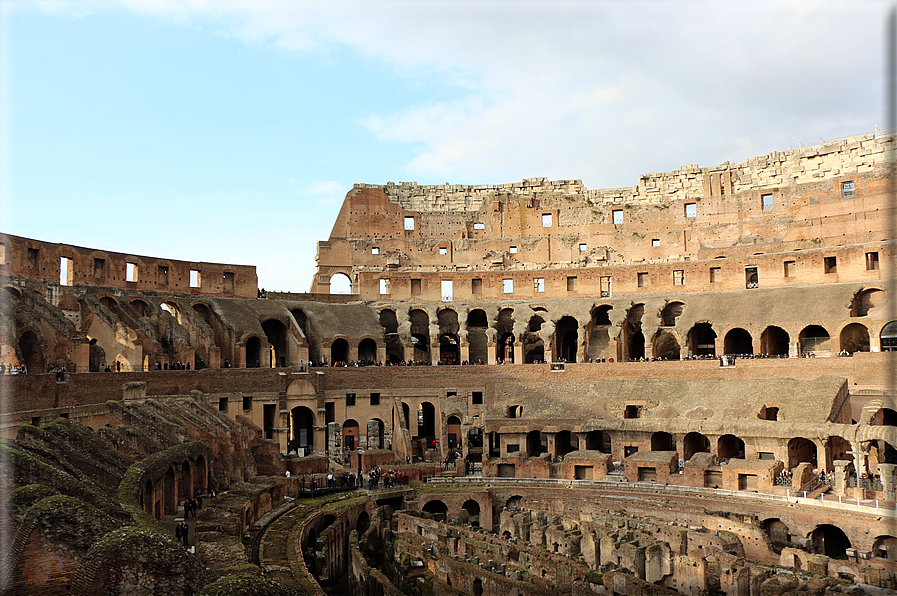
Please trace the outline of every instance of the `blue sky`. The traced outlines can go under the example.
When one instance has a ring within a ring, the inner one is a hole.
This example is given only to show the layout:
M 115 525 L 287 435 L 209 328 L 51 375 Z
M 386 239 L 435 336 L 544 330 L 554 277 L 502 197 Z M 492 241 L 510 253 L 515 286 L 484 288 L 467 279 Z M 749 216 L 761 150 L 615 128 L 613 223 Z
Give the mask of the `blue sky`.
M 672 170 L 693 163 L 705 166 L 865 132 L 883 124 L 881 76 L 885 2 L 700 2 L 396 1 L 341 2 L 246 0 L 0 1 L 0 230 L 11 234 L 114 251 L 176 259 L 257 265 L 260 285 L 270 290 L 307 291 L 314 269 L 315 241 L 326 240 L 344 195 L 355 182 L 504 183 L 537 176 L 581 179 L 590 188 L 632 186 L 642 173 Z

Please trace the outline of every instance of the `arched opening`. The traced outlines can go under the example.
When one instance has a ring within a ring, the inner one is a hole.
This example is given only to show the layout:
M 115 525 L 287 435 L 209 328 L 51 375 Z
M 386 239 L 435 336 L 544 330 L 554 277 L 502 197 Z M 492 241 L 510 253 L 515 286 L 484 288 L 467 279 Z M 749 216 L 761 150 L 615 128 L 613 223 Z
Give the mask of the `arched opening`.
M 589 450 L 599 451 L 605 453 L 611 453 L 612 442 L 610 434 L 602 430 L 594 430 L 587 433 L 586 438 L 586 449 Z
M 429 402 L 424 402 L 419 405 L 418 412 L 418 436 L 422 438 L 426 438 L 431 441 L 436 438 L 436 413 L 435 406 Z
M 379 316 L 379 323 L 383 328 L 385 334 L 398 334 L 398 323 L 396 313 L 393 309 L 385 308 L 380 311 Z
M 409 318 L 411 325 L 411 338 L 413 346 L 413 357 L 414 362 L 423 363 L 431 363 L 430 352 L 429 316 L 426 312 L 420 309 L 412 309 L 409 313 Z
M 683 440 L 683 456 L 686 461 L 690 459 L 695 453 L 704 452 L 710 452 L 710 441 L 705 435 L 695 432 L 691 432 L 686 434 Z
M 475 364 L 484 364 L 488 362 L 488 337 L 486 333 L 488 326 L 488 321 L 486 313 L 483 309 L 473 309 L 468 313 L 467 322 L 467 335 L 469 359 L 470 363 Z
M 690 330 L 688 334 L 687 343 L 690 354 L 696 356 L 715 356 L 715 343 L 717 336 L 710 323 L 702 322 L 694 325 Z
M 642 318 L 644 314 L 644 304 L 635 304 L 628 310 L 620 336 L 622 352 L 620 356 L 624 360 L 629 360 L 633 361 L 643 359 L 645 355 L 644 347 L 645 343 L 645 339 L 642 330 Z
M 287 328 L 283 323 L 275 319 L 268 319 L 261 324 L 269 343 L 273 350 L 273 362 L 267 363 L 267 367 L 283 367 L 287 366 Z
M 556 456 L 563 456 L 570 452 L 578 450 L 578 439 L 575 438 L 570 431 L 565 430 L 557 433 L 555 437 L 555 446 Z
M 342 273 L 337 273 L 330 276 L 330 294 L 352 294 L 352 284 L 350 278 L 346 275 Z
M 849 313 L 851 317 L 864 317 L 868 315 L 869 311 L 882 305 L 885 301 L 886 295 L 884 291 L 876 288 L 872 288 L 859 291 L 851 302 Z
M 436 499 L 428 501 L 423 507 L 422 511 L 431 515 L 434 520 L 440 522 L 445 522 L 447 518 L 448 507 L 443 501 Z
M 514 357 L 513 349 L 515 338 L 513 331 L 514 322 L 513 317 L 513 309 L 506 308 L 499 311 L 494 327 L 498 340 L 496 343 L 496 362 L 502 362 L 513 363 Z
M 533 430 L 528 433 L 526 439 L 526 452 L 528 457 L 537 457 L 543 453 L 547 452 L 547 446 L 546 441 L 541 432 L 537 430 Z
M 789 469 L 793 469 L 799 464 L 805 462 L 810 463 L 815 468 L 817 464 L 817 459 L 816 446 L 814 442 L 808 439 L 801 437 L 795 437 L 788 442 L 788 465 Z
M 362 511 L 358 516 L 355 523 L 355 528 L 358 533 L 359 537 L 363 535 L 370 527 L 370 517 L 366 511 Z
M 343 338 L 338 338 L 332 341 L 330 349 L 331 355 L 331 365 L 336 365 L 340 363 L 346 364 L 349 360 L 349 345 L 347 340 Z
M 613 307 L 609 305 L 599 305 L 592 308 L 590 323 L 588 333 L 588 344 L 587 353 L 588 357 L 594 360 L 611 356 L 608 352 L 610 341 L 610 332 L 611 322 L 608 314 Z
M 447 418 L 446 427 L 446 432 L 448 443 L 450 449 L 460 448 L 461 430 L 461 421 L 459 417 L 455 416 L 451 416 Z
M 851 547 L 850 541 L 842 530 L 836 526 L 829 524 L 820 524 L 811 532 L 810 537 L 813 553 L 820 554 L 833 558 L 843 557 L 846 553 L 846 549 Z
M 753 347 L 752 338 L 749 332 L 741 328 L 732 328 L 726 335 L 724 339 L 724 354 L 747 355 L 753 354 Z
M 669 433 L 663 431 L 659 431 L 652 434 L 651 441 L 651 451 L 675 451 L 676 449 L 674 437 Z
M 852 323 L 843 328 L 840 335 L 840 351 L 852 354 L 856 352 L 870 352 L 870 341 L 868 329 L 863 325 L 859 323 Z
M 875 422 L 873 422 L 874 425 L 889 426 L 897 426 L 897 413 L 894 409 L 888 408 L 881 408 L 880 415 Z
M 404 346 L 398 331 L 398 323 L 395 311 L 387 308 L 380 311 L 379 318 L 380 325 L 383 327 L 385 344 L 386 358 L 388 364 L 398 364 L 404 362 Z
M 777 518 L 770 518 L 762 521 L 762 528 L 767 535 L 774 550 L 777 554 L 781 553 L 782 548 L 791 546 L 791 534 L 789 529 L 786 524 Z
M 681 353 L 681 347 L 678 339 L 674 331 L 667 329 L 658 329 L 652 340 L 653 359 L 666 360 L 679 360 Z
M 150 316 L 152 311 L 148 304 L 144 301 L 140 299 L 133 299 L 129 304 L 132 310 L 136 313 L 138 317 L 146 316 Z
M 839 436 L 830 436 L 824 444 L 826 452 L 826 463 L 828 469 L 833 469 L 833 462 L 839 460 L 853 461 L 853 457 L 850 442 Z
M 539 333 L 545 321 L 543 317 L 539 314 L 535 314 L 529 319 L 523 341 L 523 346 L 524 362 L 528 364 L 541 362 L 545 362 L 544 345 L 544 340 Z
M 872 549 L 873 556 L 892 561 L 897 561 L 897 538 L 890 535 L 883 535 L 875 538 Z
M 459 338 L 454 334 L 450 334 L 446 333 L 441 335 L 439 339 L 440 351 L 439 362 L 445 365 L 455 365 L 460 363 Z
M 375 340 L 371 338 L 365 338 L 358 344 L 358 361 L 369 365 L 373 365 L 377 363 L 377 344 Z
M 677 319 L 684 312 L 684 303 L 680 301 L 673 301 L 666 304 L 660 313 L 661 325 L 665 327 L 673 327 L 676 325 Z
M 524 497 L 520 495 L 515 495 L 508 498 L 504 506 L 509 510 L 515 510 L 520 507 L 521 504 Z
M 471 593 L 472 592 L 473 596 L 483 596 L 484 592 L 482 580 L 483 579 L 477 578 L 473 580 Z
M 808 355 L 808 354 L 817 355 L 829 355 L 831 351 L 830 336 L 828 332 L 821 325 L 809 325 L 802 330 L 799 335 L 800 348 L 801 354 Z
M 105 357 L 105 352 L 103 348 L 99 346 L 96 339 L 89 339 L 89 372 L 98 372 L 104 369 L 106 360 Z
M 719 459 L 745 459 L 745 444 L 743 440 L 732 434 L 727 434 L 720 437 L 718 441 L 717 451 Z
M 774 326 L 769 326 L 761 333 L 761 345 L 760 349 L 762 354 L 772 356 L 789 356 L 790 337 L 788 333 L 780 327 Z
M 556 360 L 573 363 L 577 362 L 578 344 L 578 322 L 573 316 L 564 316 L 556 323 L 555 338 L 557 356 Z
M 19 339 L 19 348 L 22 358 L 22 362 L 27 367 L 27 371 L 33 373 L 41 373 L 46 372 L 46 362 L 40 342 L 36 334 L 32 330 L 28 330 L 23 333 Z
M 510 405 L 507 409 L 507 417 L 513 419 L 522 417 L 523 405 Z
M 367 436 L 367 441 L 366 445 L 367 449 L 384 449 L 385 441 L 385 426 L 383 421 L 378 418 L 373 418 L 368 421 L 366 426 Z
M 321 356 L 319 349 L 319 343 L 316 336 L 313 333 L 306 314 L 302 309 L 294 309 L 290 311 L 303 335 L 308 346 L 308 353 L 309 361 L 313 363 L 320 362 Z
M 466 516 L 469 524 L 474 527 L 479 527 L 480 506 L 478 502 L 472 499 L 469 499 L 462 504 L 462 511 L 468 515 Z
M 314 450 L 314 433 L 315 419 L 313 411 L 307 407 L 302 406 L 298 406 L 291 409 L 292 429 L 292 436 L 288 446 L 290 451 L 300 449 L 305 449 L 306 454 Z
M 358 422 L 353 419 L 348 419 L 342 424 L 343 440 L 343 444 L 344 448 L 351 451 L 359 447 L 360 435 Z
M 884 326 L 880 334 L 880 343 L 882 351 L 897 351 L 897 321 L 891 321 Z
M 870 443 L 869 448 L 869 458 L 868 462 L 871 469 L 875 469 L 879 463 L 892 464 L 897 463 L 897 449 L 885 440 L 878 440 Z
M 261 340 L 256 336 L 252 336 L 246 340 L 246 368 L 258 368 L 261 363 Z

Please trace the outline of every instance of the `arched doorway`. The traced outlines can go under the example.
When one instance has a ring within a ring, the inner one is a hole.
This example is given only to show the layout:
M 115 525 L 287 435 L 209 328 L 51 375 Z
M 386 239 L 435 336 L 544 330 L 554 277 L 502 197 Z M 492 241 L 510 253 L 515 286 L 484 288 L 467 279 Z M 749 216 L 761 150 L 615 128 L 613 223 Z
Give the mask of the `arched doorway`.
M 760 349 L 762 354 L 772 356 L 789 356 L 790 337 L 788 333 L 782 328 L 775 326 L 769 326 L 761 333 L 761 345 Z
M 461 448 L 460 442 L 461 438 L 461 421 L 459 417 L 455 415 L 448 417 L 446 424 L 446 431 L 449 449 Z
M 695 432 L 691 432 L 686 434 L 683 440 L 683 457 L 687 462 L 695 453 L 704 452 L 710 452 L 710 441 L 705 435 Z
M 810 537 L 813 553 L 825 555 L 831 558 L 843 557 L 846 553 L 846 549 L 850 548 L 851 544 L 845 533 L 839 527 L 829 524 L 820 524 L 811 532 Z
M 36 334 L 32 330 L 28 330 L 23 333 L 19 339 L 19 347 L 22 358 L 22 363 L 26 365 L 28 372 L 33 373 L 41 373 L 46 372 L 46 360 L 39 340 Z
M 594 430 L 587 433 L 586 438 L 586 449 L 589 450 L 599 451 L 605 453 L 611 453 L 612 442 L 609 433 L 601 430 Z
M 269 367 L 284 367 L 288 365 L 287 358 L 287 330 L 285 325 L 279 321 L 274 319 L 270 319 L 262 322 L 262 327 L 266 335 L 268 341 L 274 352 L 274 361 L 266 364 Z
M 610 341 L 610 332 L 611 322 L 608 314 L 613 307 L 609 305 L 598 305 L 592 309 L 588 334 L 588 341 L 587 356 L 594 360 L 611 356 L 608 352 Z
M 563 456 L 570 452 L 578 450 L 578 438 L 574 445 L 574 437 L 570 431 L 565 430 L 557 433 L 555 437 L 555 446 L 556 456 Z
M 261 340 L 256 336 L 252 336 L 246 340 L 246 368 L 258 368 L 261 364 Z
M 459 341 L 457 335 L 445 333 L 441 335 L 439 339 L 440 351 L 439 361 L 445 365 L 455 365 L 460 363 Z
M 343 338 L 339 338 L 332 341 L 330 350 L 331 354 L 331 366 L 340 363 L 346 364 L 349 360 L 349 345 L 347 340 Z
M 448 509 L 447 505 L 443 501 L 436 499 L 428 501 L 423 507 L 422 511 L 431 515 L 434 520 L 440 522 L 445 522 L 447 517 Z
M 840 335 L 840 351 L 852 354 L 856 352 L 870 352 L 870 341 L 868 329 L 863 325 L 859 323 L 852 323 L 843 328 Z
M 753 354 L 753 347 L 752 338 L 749 332 L 742 328 L 732 328 L 726 335 L 724 339 L 724 353 L 732 355 L 749 355 Z
M 667 329 L 658 329 L 652 341 L 653 358 L 663 360 L 680 360 L 681 348 L 679 341 L 674 331 Z
M 488 326 L 488 320 L 484 309 L 473 309 L 468 313 L 467 322 L 467 334 L 469 361 L 472 364 L 484 364 L 488 362 L 488 337 L 486 333 Z
M 684 311 L 684 303 L 680 301 L 673 301 L 666 304 L 660 313 L 661 325 L 665 327 L 675 327 L 678 318 Z
M 718 441 L 717 451 L 719 459 L 745 459 L 745 442 L 733 434 L 727 434 L 720 437 Z
M 806 355 L 810 354 L 817 355 L 829 355 L 831 351 L 830 335 L 825 328 L 819 325 L 809 325 L 802 330 L 799 335 L 800 349 L 802 354 Z
M 424 402 L 419 405 L 418 412 L 418 436 L 422 438 L 426 438 L 431 441 L 436 438 L 436 413 L 435 406 L 429 402 Z
M 377 363 L 377 344 L 375 340 L 371 338 L 365 338 L 359 343 L 358 350 L 358 358 L 359 362 L 370 365 L 373 365 Z
M 816 444 L 811 440 L 801 437 L 795 437 L 788 442 L 788 469 L 794 469 L 798 464 L 806 462 L 811 464 L 816 468 L 817 462 Z
M 676 451 L 675 440 L 671 434 L 663 431 L 659 431 L 652 434 L 651 441 L 651 451 Z
M 330 294 L 352 294 L 352 284 L 350 278 L 346 275 L 342 273 L 337 273 L 330 276 Z
M 348 419 L 342 424 L 343 434 L 343 444 L 344 448 L 351 451 L 359 447 L 360 435 L 358 422 L 353 419 Z
M 480 506 L 478 502 L 472 499 L 469 499 L 463 503 L 461 510 L 467 514 L 468 523 L 474 527 L 479 527 L 480 523 L 479 519 L 480 515 Z
M 299 448 L 303 448 L 308 453 L 314 450 L 314 434 L 315 418 L 314 414 L 310 408 L 303 406 L 296 406 L 291 410 L 292 426 L 292 435 L 289 446 L 290 451 Z
M 880 334 L 880 343 L 882 351 L 897 351 L 897 321 L 891 321 L 884 326 Z
M 622 351 L 620 355 L 621 359 L 635 361 L 644 358 L 645 354 L 644 348 L 645 344 L 645 339 L 642 330 L 642 318 L 644 314 L 644 304 L 635 304 L 628 310 L 627 315 L 624 321 L 620 337 Z
M 528 364 L 540 362 L 545 362 L 544 341 L 539 333 L 545 321 L 541 314 L 536 313 L 530 318 L 523 341 L 523 346 L 524 362 Z
M 694 325 L 690 330 L 688 334 L 687 344 L 691 354 L 695 356 L 715 356 L 715 343 L 717 336 L 710 323 L 702 322 Z
M 537 457 L 547 451 L 547 446 L 545 443 L 544 438 L 541 432 L 537 430 L 533 430 L 528 433 L 526 439 L 526 452 L 528 457 Z
M 556 360 L 574 363 L 577 361 L 578 346 L 578 322 L 573 316 L 564 316 L 556 323 L 555 338 L 557 356 Z
M 495 358 L 496 362 L 502 362 L 513 363 L 514 359 L 513 347 L 515 339 L 513 331 L 514 324 L 513 313 L 513 309 L 506 308 L 499 311 L 494 327 L 497 337 Z
M 409 317 L 411 325 L 411 339 L 413 346 L 413 361 L 420 363 L 431 363 L 430 352 L 429 316 L 426 312 L 420 309 L 414 309 L 409 312 Z

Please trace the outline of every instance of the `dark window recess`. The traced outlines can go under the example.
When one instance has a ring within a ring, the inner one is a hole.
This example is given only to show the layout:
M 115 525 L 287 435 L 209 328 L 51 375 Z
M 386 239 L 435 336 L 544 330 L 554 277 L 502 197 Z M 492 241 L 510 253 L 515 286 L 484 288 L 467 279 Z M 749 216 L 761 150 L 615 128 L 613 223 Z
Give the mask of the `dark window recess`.
M 229 403 L 228 398 L 224 397 L 226 398 L 219 398 L 219 402 L 218 407 L 219 411 L 227 413 L 228 409 L 228 405 Z
M 410 292 L 412 296 L 421 295 L 421 279 L 411 279 Z
M 243 411 L 247 411 L 252 409 L 252 397 L 250 396 L 244 396 L 243 399 Z
M 833 256 L 829 257 L 824 257 L 824 274 L 833 274 L 837 272 L 837 258 Z
M 627 405 L 624 412 L 624 418 L 628 419 L 632 419 L 639 418 L 640 416 L 641 407 L 637 405 Z
M 27 248 L 27 260 L 28 266 L 35 269 L 38 267 L 39 259 L 39 249 L 31 248 Z
M 273 431 L 276 413 L 277 404 L 263 404 L 263 429 L 265 438 L 269 440 L 273 438 Z
M 94 278 L 99 279 L 105 279 L 105 259 L 95 258 L 94 261 L 94 270 L 93 274 Z
M 325 405 L 325 423 L 335 422 L 335 402 L 326 402 Z
M 356 400 L 356 394 L 352 393 L 347 393 L 346 396 L 346 406 L 355 406 Z
M 508 453 L 519 452 L 520 448 L 519 444 L 508 444 L 506 450 Z
M 472 392 L 472 404 L 476 405 L 480 405 L 483 404 L 483 393 L 479 391 L 476 391 Z
M 749 267 L 745 269 L 745 280 L 747 289 L 754 289 L 758 288 L 759 284 L 758 273 L 756 267 Z
M 370 398 L 370 405 L 375 406 L 380 404 L 380 393 L 371 393 Z
M 866 270 L 879 270 L 879 252 L 869 252 L 865 253 L 866 263 Z

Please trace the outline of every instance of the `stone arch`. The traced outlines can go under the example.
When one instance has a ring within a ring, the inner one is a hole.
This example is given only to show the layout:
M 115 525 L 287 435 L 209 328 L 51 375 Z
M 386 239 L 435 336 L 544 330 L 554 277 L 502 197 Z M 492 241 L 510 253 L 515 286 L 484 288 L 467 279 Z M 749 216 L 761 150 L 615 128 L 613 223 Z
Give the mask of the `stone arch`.
M 514 362 L 514 345 L 516 338 L 514 334 L 514 312 L 512 308 L 503 308 L 499 311 L 493 326 L 496 332 L 496 336 L 495 359 L 497 363 L 502 361 L 512 363 Z
M 882 351 L 897 351 L 897 321 L 892 321 L 885 324 L 880 333 L 880 343 Z
M 261 325 L 269 344 L 273 351 L 268 360 L 267 367 L 284 367 L 288 365 L 288 360 L 287 337 L 288 333 L 286 325 L 282 322 L 276 319 L 266 319 Z
M 724 353 L 734 355 L 748 355 L 753 354 L 753 343 L 751 335 L 746 329 L 736 327 L 729 330 L 724 337 Z
M 445 522 L 447 518 L 448 508 L 445 502 L 439 499 L 432 499 L 423 504 L 422 511 L 430 514 L 435 521 Z
M 830 524 L 819 524 L 814 529 L 809 536 L 811 543 L 812 551 L 816 554 L 820 554 L 825 555 L 831 558 L 837 558 L 846 554 L 846 550 L 851 547 L 851 543 L 844 531 L 838 527 Z
M 20 330 L 18 341 L 19 354 L 21 355 L 21 363 L 25 365 L 29 373 L 41 373 L 46 372 L 46 366 L 47 358 L 45 354 L 45 350 L 40 339 L 33 329 L 29 327 Z
M 129 305 L 132 310 L 139 316 L 150 316 L 152 313 L 152 309 L 149 305 L 144 299 L 136 298 L 129 301 Z
M 543 311 L 540 310 L 534 313 L 529 319 L 523 341 L 524 362 L 528 364 L 545 361 L 544 341 L 540 333 L 545 320 L 542 315 Z
M 361 340 L 358 345 L 358 361 L 365 363 L 376 363 L 378 359 L 377 356 L 377 342 L 372 338 L 368 337 Z
M 880 288 L 863 288 L 856 293 L 850 302 L 849 317 L 864 317 L 868 315 L 869 311 L 882 305 L 886 300 L 886 293 Z
M 578 439 L 574 447 L 574 439 L 576 439 L 572 433 L 568 430 L 559 431 L 555 436 L 555 456 L 563 456 L 570 452 L 578 450 Z
M 359 423 L 354 419 L 347 419 L 342 423 L 343 444 L 344 448 L 351 451 L 359 447 L 360 443 L 360 432 Z
M 695 453 L 706 452 L 710 452 L 710 440 L 704 435 L 697 432 L 691 432 L 686 434 L 683 440 L 683 457 L 687 462 Z
M 430 439 L 436 438 L 436 408 L 434 404 L 430 402 L 420 402 L 418 409 L 418 436 L 422 437 L 426 437 Z
M 675 300 L 666 303 L 659 313 L 660 323 L 662 327 L 673 327 L 676 325 L 678 317 L 683 313 L 685 306 L 684 302 Z
M 873 556 L 889 560 L 890 561 L 897 561 L 897 537 L 889 535 L 879 535 L 874 539 L 872 549 Z
M 297 406 L 291 409 L 291 439 L 289 442 L 289 448 L 291 451 L 299 448 L 303 448 L 310 452 L 314 450 L 315 429 L 316 421 L 315 414 L 310 408 L 303 406 Z
M 659 431 L 652 434 L 651 439 L 651 451 L 676 451 L 676 443 L 674 438 L 670 433 L 663 431 Z
M 578 321 L 573 317 L 568 315 L 560 318 L 556 324 L 555 339 L 556 360 L 560 361 L 573 362 L 577 362 L 578 344 Z
M 830 335 L 823 326 L 813 324 L 805 327 L 799 334 L 799 338 L 801 354 L 827 355 L 831 352 Z
M 474 499 L 469 499 L 462 504 L 461 511 L 467 513 L 468 522 L 472 527 L 480 527 L 480 514 L 481 510 L 479 502 Z
M 783 547 L 790 546 L 792 538 L 790 530 L 787 525 L 778 518 L 767 518 L 761 522 L 761 526 L 769 539 L 774 551 L 780 554 Z
M 870 352 L 870 339 L 869 332 L 865 325 L 858 323 L 850 323 L 841 329 L 839 344 L 841 352 L 846 352 L 850 354 L 857 352 Z
M 428 313 L 422 309 L 418 308 L 414 308 L 409 311 L 409 318 L 411 325 L 411 341 L 413 345 L 413 361 L 421 363 L 430 363 L 430 336 L 429 331 L 430 323 Z
M 652 339 L 652 356 L 654 359 L 667 360 L 680 360 L 681 352 L 681 345 L 675 331 L 667 328 L 659 328 Z
M 717 443 L 717 454 L 720 459 L 745 459 L 745 442 L 737 436 L 730 434 L 720 436 Z
M 348 274 L 341 272 L 335 272 L 330 275 L 329 288 L 329 294 L 351 294 L 353 285 L 350 277 Z
M 362 510 L 356 518 L 354 525 L 358 533 L 359 537 L 363 535 L 370 527 L 370 517 L 367 511 Z
M 256 335 L 254 334 L 245 339 L 246 353 L 246 368 L 257 368 L 261 366 L 261 358 L 262 354 L 261 343 L 261 339 Z
M 530 457 L 537 457 L 543 453 L 547 452 L 547 447 L 544 435 L 538 430 L 534 430 L 527 433 L 526 440 L 526 454 Z
M 588 330 L 588 336 L 587 357 L 594 359 L 607 358 L 611 339 L 610 335 L 610 331 L 612 323 L 610 319 L 609 314 L 614 306 L 604 304 L 594 306 L 591 312 Z
M 476 307 L 468 312 L 466 324 L 469 362 L 473 364 L 482 363 L 484 364 L 488 362 L 488 337 L 486 332 L 488 328 L 488 319 L 485 310 Z
M 709 322 L 698 322 L 689 331 L 687 337 L 687 345 L 691 354 L 697 356 L 715 356 L 716 349 L 715 346 L 717 335 Z
M 806 462 L 812 464 L 815 468 L 817 464 L 817 451 L 815 442 L 803 437 L 794 437 L 788 443 L 788 469 L 794 469 L 798 464 Z
M 765 328 L 761 335 L 761 343 L 760 350 L 762 354 L 772 356 L 789 356 L 790 339 L 789 334 L 781 327 L 770 325 Z
M 338 363 L 345 363 L 349 361 L 349 342 L 343 337 L 339 337 L 332 340 L 330 346 L 330 351 L 331 365 L 334 365 Z
M 594 430 L 588 432 L 586 436 L 586 449 L 589 450 L 599 451 L 605 453 L 611 453 L 612 445 L 612 440 L 610 434 L 602 430 Z
M 641 359 L 645 357 L 645 339 L 642 329 L 642 317 L 644 316 L 645 306 L 643 303 L 635 303 L 628 310 L 624 320 L 620 336 L 620 352 L 619 356 L 621 360 L 628 360 L 632 361 Z

